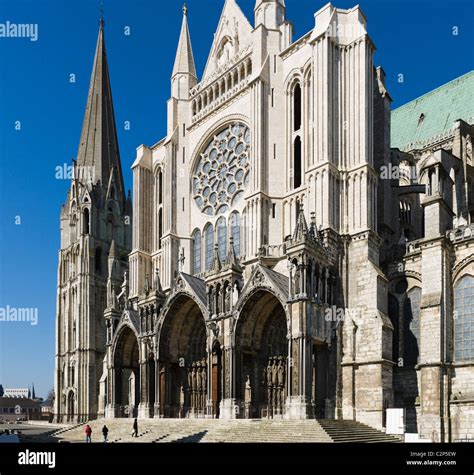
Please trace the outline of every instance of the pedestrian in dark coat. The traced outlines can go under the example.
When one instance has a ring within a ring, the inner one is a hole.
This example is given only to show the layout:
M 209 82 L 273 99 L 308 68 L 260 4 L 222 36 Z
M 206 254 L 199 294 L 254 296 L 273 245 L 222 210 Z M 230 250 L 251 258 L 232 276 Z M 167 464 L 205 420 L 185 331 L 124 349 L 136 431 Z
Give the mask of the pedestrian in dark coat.
M 109 430 L 105 424 L 102 429 L 103 439 L 104 437 L 104 443 L 108 442 L 108 434 Z

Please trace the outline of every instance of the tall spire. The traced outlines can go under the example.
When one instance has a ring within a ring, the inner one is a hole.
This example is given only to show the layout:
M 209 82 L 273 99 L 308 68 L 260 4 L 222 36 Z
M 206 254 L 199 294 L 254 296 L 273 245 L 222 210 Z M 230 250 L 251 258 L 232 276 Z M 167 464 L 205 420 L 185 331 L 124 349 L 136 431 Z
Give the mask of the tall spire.
M 189 74 L 196 78 L 197 78 L 190 36 L 188 26 L 187 18 L 188 10 L 185 3 L 183 6 L 183 19 L 181 31 L 172 76 L 173 77 L 178 74 Z
M 85 167 L 84 173 L 88 176 L 89 166 L 93 173 L 93 183 L 100 181 L 105 188 L 109 181 L 111 169 L 114 168 L 116 186 L 119 199 L 125 199 L 123 180 L 115 121 L 108 65 L 105 46 L 104 31 L 104 22 L 101 16 L 99 24 L 99 32 L 91 77 L 79 148 L 78 152 L 77 163 L 80 168 Z M 85 175 L 81 175 L 81 181 L 87 181 Z M 84 172 L 79 170 L 80 174 Z

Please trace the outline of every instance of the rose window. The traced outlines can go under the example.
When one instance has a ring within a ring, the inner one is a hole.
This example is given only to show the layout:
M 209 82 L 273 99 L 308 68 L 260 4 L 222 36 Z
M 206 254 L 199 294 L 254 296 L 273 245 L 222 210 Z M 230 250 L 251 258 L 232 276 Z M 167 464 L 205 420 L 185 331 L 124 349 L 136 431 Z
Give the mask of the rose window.
M 208 144 L 198 160 L 193 177 L 193 197 L 200 211 L 210 216 L 225 213 L 241 199 L 249 179 L 250 128 L 240 123 L 234 123 L 216 135 Z

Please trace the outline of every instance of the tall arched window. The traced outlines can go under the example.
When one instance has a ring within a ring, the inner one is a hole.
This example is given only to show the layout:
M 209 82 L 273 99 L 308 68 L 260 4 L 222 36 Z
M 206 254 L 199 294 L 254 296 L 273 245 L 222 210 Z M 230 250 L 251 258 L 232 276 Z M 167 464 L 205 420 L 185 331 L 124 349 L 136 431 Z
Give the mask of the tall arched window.
M 217 222 L 217 238 L 219 254 L 219 257 L 222 263 L 227 259 L 227 229 L 226 222 L 225 218 L 221 217 Z
M 89 234 L 90 230 L 90 220 L 89 209 L 87 208 L 85 208 L 83 214 L 83 226 L 84 234 Z
M 197 274 L 201 273 L 201 234 L 200 230 L 196 230 L 193 235 L 193 274 Z
M 420 313 L 421 291 L 420 287 L 415 287 L 408 292 L 407 297 L 404 303 L 403 311 L 404 323 L 404 366 L 408 367 L 416 365 L 418 361 L 420 344 Z
M 470 361 L 474 360 L 474 276 L 469 275 L 465 275 L 457 282 L 454 288 L 454 339 L 455 361 Z
M 211 266 L 212 266 L 213 257 L 214 239 L 214 230 L 212 225 L 208 225 L 206 229 L 205 230 L 205 258 L 206 270 L 210 270 Z
M 158 203 L 161 204 L 162 204 L 163 200 L 163 180 L 161 168 L 158 172 Z
M 163 221 L 162 210 L 160 207 L 158 214 L 158 248 L 161 249 L 162 245 L 161 241 L 163 233 Z
M 240 257 L 241 251 L 241 245 L 240 222 L 240 214 L 236 212 L 232 214 L 230 219 L 231 233 L 233 240 L 234 252 L 236 257 Z
M 301 91 L 301 87 L 299 83 L 297 83 L 294 88 L 293 93 L 293 121 L 294 131 L 300 130 L 302 121 L 302 116 Z
M 293 188 L 300 188 L 302 181 L 302 158 L 301 156 L 302 152 L 301 139 L 298 135 L 294 141 L 293 174 Z

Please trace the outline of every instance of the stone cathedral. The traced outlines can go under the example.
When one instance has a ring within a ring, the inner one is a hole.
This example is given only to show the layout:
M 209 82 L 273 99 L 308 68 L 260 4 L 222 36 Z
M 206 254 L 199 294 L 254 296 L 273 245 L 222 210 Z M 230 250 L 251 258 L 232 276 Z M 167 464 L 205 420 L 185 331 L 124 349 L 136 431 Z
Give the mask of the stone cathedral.
M 471 144 L 474 131 L 474 71 L 467 74 L 392 112 L 383 69 L 372 63 L 375 47 L 368 34 L 366 17 L 358 6 L 344 11 L 327 4 L 315 13 L 315 27 L 295 41 L 283 0 L 256 0 L 253 26 L 234 0 L 226 0 L 202 77 L 196 75 L 186 6 L 173 69 L 167 118 L 167 135 L 152 146 L 139 145 L 133 167 L 133 201 L 124 190 L 102 23 L 100 29 L 74 177 L 61 214 L 61 245 L 58 274 L 56 373 L 56 420 L 79 421 L 103 417 L 350 419 L 381 429 L 386 425 L 387 408 L 404 408 L 406 430 L 432 440 L 446 441 L 474 435 L 474 167 Z

